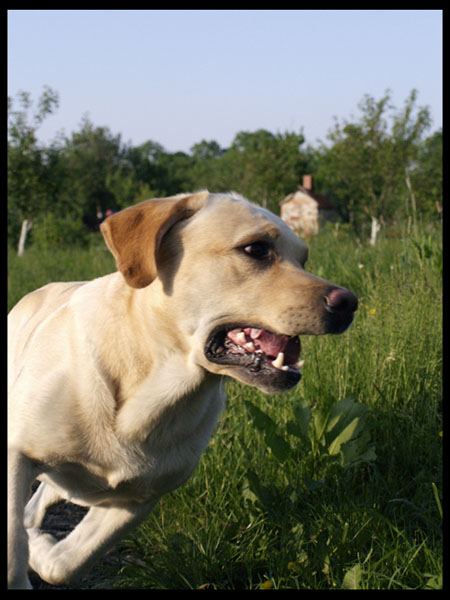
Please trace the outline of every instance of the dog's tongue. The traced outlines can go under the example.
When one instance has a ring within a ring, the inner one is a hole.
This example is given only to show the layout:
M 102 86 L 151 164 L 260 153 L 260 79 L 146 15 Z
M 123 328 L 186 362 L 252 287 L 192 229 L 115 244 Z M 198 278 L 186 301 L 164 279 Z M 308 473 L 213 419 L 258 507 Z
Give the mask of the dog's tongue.
M 284 352 L 284 360 L 285 364 L 296 364 L 299 358 L 301 349 L 299 337 L 290 337 L 286 335 L 278 335 L 262 329 L 250 328 L 245 328 L 229 331 L 228 335 L 233 342 L 240 346 L 242 346 L 249 341 L 253 342 L 255 349 L 260 350 L 267 356 L 272 358 L 276 358 L 280 352 Z M 245 335 L 245 342 L 242 337 L 242 330 Z
M 289 337 L 285 335 L 277 335 L 264 330 L 251 330 L 248 328 L 244 329 L 244 333 L 251 336 L 252 338 L 257 340 L 257 346 L 261 349 L 263 353 L 271 357 L 276 358 L 279 352 L 284 352 L 289 341 Z M 253 337 L 250 333 L 258 332 L 257 336 Z

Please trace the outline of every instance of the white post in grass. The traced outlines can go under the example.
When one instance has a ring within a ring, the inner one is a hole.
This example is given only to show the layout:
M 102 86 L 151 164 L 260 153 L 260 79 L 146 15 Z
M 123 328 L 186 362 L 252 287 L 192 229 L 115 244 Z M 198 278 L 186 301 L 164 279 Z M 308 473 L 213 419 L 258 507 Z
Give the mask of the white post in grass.
M 378 221 L 376 217 L 372 216 L 372 221 L 371 232 L 370 243 L 373 247 L 376 243 L 376 240 L 378 231 L 379 231 L 381 226 Z
M 26 238 L 28 233 L 32 226 L 32 222 L 27 219 L 24 219 L 22 223 L 21 232 L 18 247 L 18 256 L 22 256 L 25 248 Z

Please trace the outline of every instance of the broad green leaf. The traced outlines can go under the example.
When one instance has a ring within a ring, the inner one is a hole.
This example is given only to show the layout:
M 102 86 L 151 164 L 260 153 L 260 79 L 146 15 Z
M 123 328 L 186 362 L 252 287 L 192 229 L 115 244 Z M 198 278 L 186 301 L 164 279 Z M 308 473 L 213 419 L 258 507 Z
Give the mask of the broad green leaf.
M 341 589 L 359 589 L 361 584 L 362 574 L 361 566 L 358 562 L 354 567 L 347 571 L 343 579 Z
M 350 398 L 344 398 L 331 406 L 330 408 L 327 426 L 327 433 L 336 429 L 335 433 L 338 434 L 352 421 L 356 418 L 364 420 L 367 414 L 367 409 L 364 405 L 357 403 Z
M 293 435 L 298 438 L 303 439 L 307 438 L 308 437 L 305 433 L 302 426 L 298 423 L 293 421 L 289 421 L 286 425 L 286 429 L 288 434 Z
M 295 422 L 296 429 L 300 434 L 295 433 L 292 431 L 293 435 L 297 435 L 297 437 L 302 437 L 308 439 L 309 426 L 311 421 L 311 407 L 304 402 L 303 405 L 299 405 L 294 408 Z
M 361 463 L 370 463 L 375 461 L 377 457 L 374 445 L 368 446 L 369 436 L 367 432 L 367 442 L 365 443 L 359 438 L 346 444 L 341 447 L 341 463 L 344 468 L 357 465 Z
M 243 492 L 245 497 L 254 503 L 254 496 L 258 499 L 263 506 L 266 509 L 273 505 L 275 497 L 273 492 L 267 487 L 261 484 L 258 476 L 253 470 L 248 469 L 246 475 L 248 486 L 245 486 Z
M 265 440 L 267 444 L 276 458 L 281 462 L 283 462 L 289 458 L 291 453 L 290 447 L 288 443 L 279 435 L 274 432 L 265 436 Z
M 325 441 L 324 434 L 326 430 L 329 416 L 329 413 L 323 413 L 317 409 L 313 414 L 312 422 L 316 440 L 322 445 L 325 445 Z
M 335 437 L 328 447 L 328 451 L 330 455 L 334 455 L 338 454 L 340 450 L 342 445 L 351 440 L 355 436 L 360 424 L 359 418 L 355 418 L 351 423 L 350 422 L 341 433 Z

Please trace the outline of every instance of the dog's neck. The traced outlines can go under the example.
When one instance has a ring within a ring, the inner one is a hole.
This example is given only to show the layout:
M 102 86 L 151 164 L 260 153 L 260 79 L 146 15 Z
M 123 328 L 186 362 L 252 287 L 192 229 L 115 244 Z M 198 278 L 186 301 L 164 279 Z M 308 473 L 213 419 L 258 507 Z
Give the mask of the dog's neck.
M 192 345 L 188 345 L 186 335 L 176 330 L 176 324 L 167 320 L 159 310 L 159 298 L 163 292 L 160 282 L 156 279 L 148 288 L 135 289 L 128 286 L 119 272 L 106 276 L 109 280 L 106 297 L 103 295 L 103 313 L 106 317 L 106 322 L 98 323 L 94 298 L 90 304 L 85 296 L 74 301 L 74 306 L 82 306 L 86 326 L 84 334 L 92 350 L 92 356 L 110 389 L 116 405 L 116 431 L 118 436 L 128 440 L 143 441 L 163 414 L 189 397 L 219 395 L 221 376 L 209 374 L 203 367 L 195 363 Z M 108 331 L 107 335 L 99 336 L 94 333 L 99 325 Z M 85 294 L 87 290 L 81 290 L 79 294 Z M 102 345 L 98 344 L 98 339 L 103 340 Z M 88 305 L 90 314 L 85 313 Z

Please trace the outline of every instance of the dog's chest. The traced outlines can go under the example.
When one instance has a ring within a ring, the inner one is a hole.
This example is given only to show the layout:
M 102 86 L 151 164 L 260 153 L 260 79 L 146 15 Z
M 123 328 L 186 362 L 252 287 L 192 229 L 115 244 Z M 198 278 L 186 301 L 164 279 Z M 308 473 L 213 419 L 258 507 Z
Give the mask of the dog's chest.
M 199 459 L 213 432 L 223 405 L 223 400 L 220 388 L 215 386 L 205 388 L 195 395 L 187 396 L 173 406 L 169 406 L 159 414 L 159 418 L 144 440 L 137 445 L 128 442 L 110 445 L 114 455 L 110 459 L 96 464 L 92 459 L 87 461 L 70 461 L 59 463 L 48 468 L 40 478 L 58 489 L 63 497 L 78 504 L 88 506 L 130 501 L 145 502 L 158 498 L 183 484 L 190 476 L 198 464 Z

